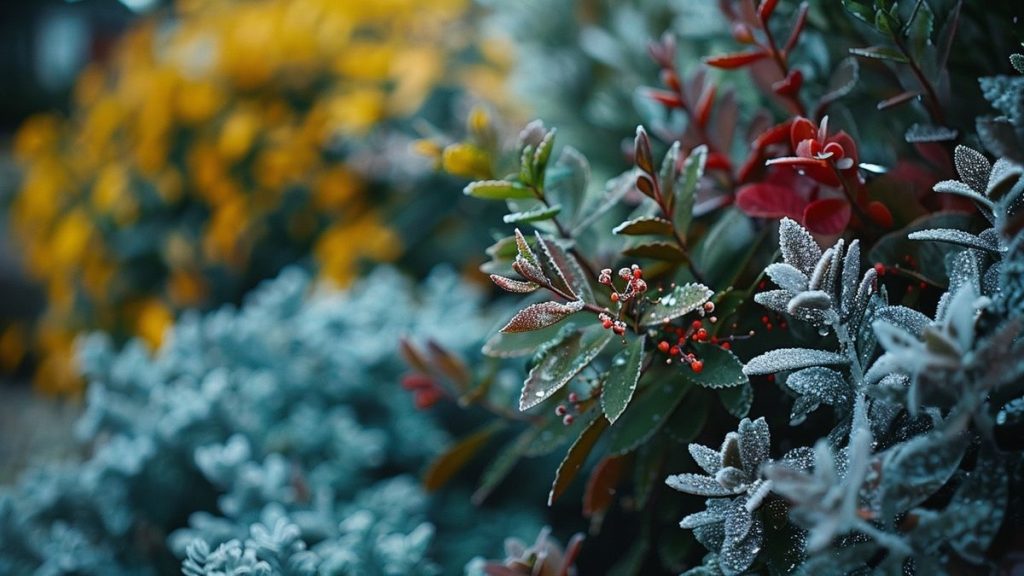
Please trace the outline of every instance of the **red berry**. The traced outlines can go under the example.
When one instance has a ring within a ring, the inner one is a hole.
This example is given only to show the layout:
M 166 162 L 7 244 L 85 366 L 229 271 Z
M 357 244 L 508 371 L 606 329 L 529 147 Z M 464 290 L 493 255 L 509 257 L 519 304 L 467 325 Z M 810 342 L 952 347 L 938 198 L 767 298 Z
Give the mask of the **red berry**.
M 563 416 L 567 413 L 567 409 L 564 405 L 560 404 L 556 407 L 555 412 L 556 416 Z
M 721 348 L 725 349 L 726 350 L 730 350 L 731 346 L 730 342 L 726 341 L 725 341 L 720 344 Z
M 572 424 L 574 420 L 574 418 L 572 414 L 566 414 L 563 418 L 563 425 L 568 426 Z
M 874 266 L 875 271 L 878 276 L 883 276 L 885 273 L 886 268 L 885 267 L 882 263 L 876 263 Z
M 670 348 L 670 344 L 666 341 L 662 340 L 664 341 L 659 342 L 658 347 L 659 351 L 663 353 L 668 353 Z
M 634 279 L 638 279 L 642 278 L 643 274 L 642 270 L 639 268 L 634 268 L 632 271 L 633 277 Z
M 612 302 L 618 302 L 620 297 L 619 298 L 619 294 L 616 292 L 614 293 L 612 293 L 610 297 Z
M 674 356 L 679 354 L 680 350 L 678 346 L 673 346 L 671 347 L 670 348 L 670 354 Z
M 695 373 L 700 373 L 703 369 L 703 362 L 700 360 L 693 360 L 690 364 L 691 369 Z
M 707 332 L 703 327 L 696 331 L 695 338 L 698 341 L 703 341 L 707 339 Z
M 602 325 L 604 329 L 610 329 L 613 325 L 613 321 L 609 319 L 607 319 L 602 321 Z
M 575 392 L 570 392 L 568 395 L 568 401 L 572 403 L 577 403 L 579 400 L 578 394 Z
M 692 323 L 692 328 L 695 330 L 702 328 L 702 321 L 700 320 L 694 320 Z

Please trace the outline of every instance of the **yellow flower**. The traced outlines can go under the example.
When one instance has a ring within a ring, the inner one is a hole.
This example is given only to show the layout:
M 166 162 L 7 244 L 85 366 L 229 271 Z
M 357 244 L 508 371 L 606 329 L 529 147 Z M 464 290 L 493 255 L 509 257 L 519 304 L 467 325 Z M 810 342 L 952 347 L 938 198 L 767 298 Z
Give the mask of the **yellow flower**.
M 493 172 L 491 166 L 491 160 L 487 152 L 471 144 L 465 143 L 457 143 L 445 147 L 442 157 L 443 170 L 453 175 L 476 179 L 486 179 L 493 178 Z
M 154 297 L 144 301 L 138 305 L 136 328 L 135 332 L 153 349 L 158 348 L 163 340 L 166 330 L 173 324 L 174 318 L 172 313 L 164 303 Z

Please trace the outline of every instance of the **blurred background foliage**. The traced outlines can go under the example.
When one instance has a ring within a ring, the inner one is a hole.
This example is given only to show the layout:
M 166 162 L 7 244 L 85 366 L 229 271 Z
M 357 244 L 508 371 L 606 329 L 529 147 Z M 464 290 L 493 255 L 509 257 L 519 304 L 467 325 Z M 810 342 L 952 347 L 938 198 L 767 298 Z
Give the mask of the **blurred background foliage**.
M 443 127 L 453 122 L 456 98 L 468 92 L 491 101 L 499 101 L 506 56 L 500 46 L 481 40 L 474 31 L 475 9 L 467 0 L 387 0 L 378 2 L 185 0 L 159 8 L 131 25 L 122 38 L 93 42 L 105 45 L 78 75 L 64 113 L 37 114 L 24 121 L 13 138 L 13 153 L 22 170 L 20 187 L 8 193 L 10 226 L 31 275 L 44 285 L 46 308 L 34 328 L 11 323 L 0 338 L 0 361 L 10 370 L 30 349 L 40 352 L 35 378 L 40 390 L 72 393 L 81 386 L 69 358 L 72 342 L 79 331 L 101 329 L 120 337 L 138 336 L 154 347 L 179 310 L 235 302 L 260 280 L 273 276 L 284 264 L 311 259 L 323 276 L 342 286 L 352 282 L 362 262 L 398 259 L 406 244 L 431 226 L 398 230 L 388 222 L 401 216 L 402 191 L 432 179 L 429 164 L 408 151 L 412 117 Z M 49 19 L 70 19 L 69 29 L 88 25 L 60 12 L 35 14 L 47 31 Z M 417 203 L 414 217 L 431 224 L 431 216 Z M 450 203 L 434 203 L 434 214 Z

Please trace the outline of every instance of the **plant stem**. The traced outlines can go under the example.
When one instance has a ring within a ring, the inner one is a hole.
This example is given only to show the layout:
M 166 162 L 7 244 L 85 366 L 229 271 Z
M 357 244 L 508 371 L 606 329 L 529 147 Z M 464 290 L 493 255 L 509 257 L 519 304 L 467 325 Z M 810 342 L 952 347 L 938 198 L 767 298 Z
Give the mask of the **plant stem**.
M 895 45 L 900 52 L 908 61 L 908 65 L 921 86 L 924 90 L 925 94 L 925 106 L 932 120 L 936 125 L 945 126 L 945 115 L 935 89 L 933 85 L 924 74 L 918 63 L 909 51 L 899 36 L 899 32 L 895 32 L 891 37 Z
M 767 22 L 761 21 L 761 27 L 765 35 L 772 58 L 782 75 L 783 80 L 789 76 L 790 70 L 786 59 L 778 48 L 777 44 Z M 784 97 L 793 104 L 799 116 L 806 117 L 807 113 L 805 108 L 797 97 L 792 95 Z

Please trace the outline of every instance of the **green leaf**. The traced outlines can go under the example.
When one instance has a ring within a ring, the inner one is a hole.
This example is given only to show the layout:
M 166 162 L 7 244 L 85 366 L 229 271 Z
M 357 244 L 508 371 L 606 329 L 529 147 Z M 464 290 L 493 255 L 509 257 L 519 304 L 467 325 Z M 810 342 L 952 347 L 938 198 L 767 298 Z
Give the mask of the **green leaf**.
M 926 48 L 932 45 L 931 39 L 934 27 L 934 13 L 926 0 L 918 0 L 910 20 L 907 25 L 907 36 L 910 42 L 911 52 L 916 61 L 920 61 L 924 60 Z
M 857 18 L 872 25 L 874 21 L 874 10 L 870 4 L 861 0 L 842 0 L 842 4 L 845 9 Z
M 902 512 L 923 502 L 940 489 L 950 478 L 957 469 L 967 447 L 969 438 L 966 433 L 950 438 L 940 431 L 917 437 L 888 450 L 882 460 L 881 481 L 879 491 L 884 509 L 892 513 Z
M 748 378 L 743 372 L 743 365 L 737 357 L 730 351 L 713 344 L 695 343 L 696 356 L 703 361 L 703 369 L 699 373 L 684 369 L 686 377 L 702 387 L 712 389 L 730 388 L 744 384 L 748 382 Z
M 626 221 L 615 227 L 612 231 L 614 234 L 625 235 L 654 235 L 673 236 L 673 228 L 672 223 L 662 218 L 656 217 L 640 217 Z
M 558 468 L 548 499 L 548 506 L 552 505 L 556 499 L 562 495 L 578 474 L 601 435 L 608 426 L 608 422 L 602 417 L 598 417 L 590 424 L 573 444 Z
M 556 240 L 550 237 L 546 238 L 537 232 L 537 243 L 545 257 L 541 262 L 543 270 L 552 279 L 555 286 L 585 302 L 592 302 L 594 298 L 588 279 L 578 261 Z
M 628 346 L 617 354 L 613 360 L 603 387 L 601 397 L 601 405 L 608 420 L 613 424 L 626 408 L 634 392 L 641 373 L 641 369 L 644 355 L 644 342 L 645 338 L 641 336 L 633 339 Z
M 544 176 L 554 145 L 554 140 L 558 129 L 554 128 L 547 132 L 534 153 L 532 161 L 532 171 L 540 178 Z
M 676 140 L 672 145 L 663 160 L 659 174 L 659 179 L 662 192 L 665 197 L 670 199 L 670 204 L 675 201 L 675 197 L 677 186 L 677 169 L 681 154 L 681 148 L 680 143 Z
M 601 411 L 594 405 L 592 409 L 588 409 L 577 415 L 569 425 L 564 424 L 563 418 L 553 415 L 541 424 L 534 426 L 538 429 L 538 433 L 532 442 L 526 449 L 525 457 L 536 457 L 549 455 L 579 436 L 592 422 L 596 417 L 600 417 Z
M 553 205 L 549 207 L 542 205 L 534 209 L 511 214 L 507 214 L 503 217 L 503 221 L 508 224 L 513 224 L 535 222 L 552 219 L 561 212 L 561 205 Z
M 563 206 L 562 216 L 574 227 L 580 216 L 581 210 L 587 194 L 591 170 L 587 160 L 579 151 L 566 145 L 562 150 L 556 163 L 546 171 L 544 186 L 546 196 L 553 202 Z
M 540 348 L 555 340 L 559 340 L 563 338 L 575 328 L 575 324 L 568 322 L 564 323 L 560 322 L 550 326 L 529 332 L 507 333 L 498 332 L 488 339 L 481 350 L 485 355 L 496 358 L 509 358 L 526 356 L 534 354 Z
M 588 328 L 571 335 L 562 342 L 546 351 L 541 359 L 531 370 L 524 384 L 520 401 L 520 410 L 526 410 L 540 403 L 566 384 L 589 364 L 596 357 L 612 338 L 612 332 L 604 329 L 599 325 L 593 325 Z
M 659 260 L 677 262 L 686 260 L 686 256 L 676 244 L 667 242 L 648 242 L 631 247 L 623 251 L 624 255 L 642 258 L 647 258 Z
M 505 421 L 496 420 L 468 436 L 462 439 L 432 462 L 424 475 L 423 482 L 425 488 L 429 491 L 433 491 L 442 487 L 478 452 L 483 448 L 491 437 L 505 427 Z
M 874 46 L 866 48 L 853 48 L 849 49 L 849 53 L 861 57 L 873 59 L 877 59 L 891 61 L 899 63 L 907 63 L 910 61 L 899 52 L 890 48 L 879 46 Z
M 472 496 L 472 502 L 476 505 L 480 505 L 507 476 L 515 466 L 524 456 L 527 450 L 541 430 L 537 427 L 530 427 L 525 430 L 513 441 L 504 447 L 493 459 L 482 474 L 479 486 Z
M 687 444 L 693 441 L 703 429 L 710 411 L 711 394 L 695 390 L 686 397 L 686 402 L 677 407 L 666 424 L 664 430 L 672 439 L 680 443 Z
M 711 290 L 702 284 L 694 283 L 689 283 L 674 288 L 661 296 L 656 304 L 644 313 L 642 321 L 643 326 L 657 326 L 689 313 L 697 309 L 710 299 L 713 294 Z
M 684 164 L 682 171 L 682 181 L 675 198 L 673 219 L 678 233 L 685 239 L 692 219 L 697 188 L 704 173 L 708 151 L 707 146 L 701 145 L 691 151 Z
M 665 376 L 656 380 L 641 390 L 612 427 L 608 450 L 612 454 L 621 455 L 632 451 L 646 442 L 668 421 L 669 417 L 692 387 L 689 379 Z
M 464 194 L 478 198 L 492 200 L 524 199 L 535 198 L 533 191 L 529 188 L 518 183 L 501 180 L 485 180 L 471 183 L 464 188 Z
M 691 253 L 698 269 L 702 272 L 705 281 L 711 286 L 731 286 L 734 278 L 743 272 L 738 263 L 746 261 L 747 255 L 752 249 L 756 249 L 755 232 L 751 219 L 733 206 L 725 210 Z
M 752 405 L 753 399 L 753 388 L 749 383 L 736 387 L 723 389 L 718 392 L 719 399 L 727 411 L 733 416 L 737 418 L 742 418 L 746 417 Z

